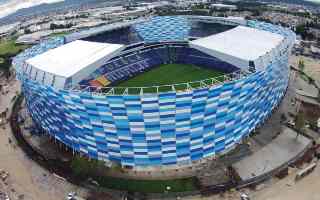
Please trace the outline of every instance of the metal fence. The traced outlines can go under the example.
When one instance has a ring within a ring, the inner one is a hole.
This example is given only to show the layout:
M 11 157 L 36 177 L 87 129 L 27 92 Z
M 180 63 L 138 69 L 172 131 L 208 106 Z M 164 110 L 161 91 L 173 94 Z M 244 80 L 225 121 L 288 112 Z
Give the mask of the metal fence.
M 97 87 L 85 85 L 79 85 L 71 88 L 72 91 L 77 92 L 86 92 L 93 93 L 97 95 L 135 95 L 152 94 L 156 94 L 168 92 L 181 92 L 190 91 L 196 89 L 206 88 L 219 85 L 228 82 L 241 79 L 248 76 L 253 73 L 246 70 L 238 70 L 238 71 L 220 76 L 210 78 L 201 80 L 182 83 L 173 84 L 165 85 L 150 86 L 142 87 Z

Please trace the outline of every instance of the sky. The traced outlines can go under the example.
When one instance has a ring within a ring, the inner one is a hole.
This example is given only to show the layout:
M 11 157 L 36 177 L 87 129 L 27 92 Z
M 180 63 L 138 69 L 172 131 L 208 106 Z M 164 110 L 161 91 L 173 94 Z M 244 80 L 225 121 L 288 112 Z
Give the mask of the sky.
M 320 3 L 320 0 L 305 0 L 307 1 L 316 2 L 316 3 Z
M 4 17 L 15 12 L 20 9 L 25 8 L 27 8 L 45 3 L 54 3 L 63 1 L 65 0 L 0 0 L 0 18 Z M 310 1 L 320 3 L 320 0 L 307 0 L 305 1 Z M 304 0 L 300 0 L 302 1 Z
M 25 8 L 26 8 L 38 5 L 45 3 L 54 3 L 62 1 L 65 1 L 63 0 L 0 0 L 0 18 L 4 17 L 15 12 L 20 9 Z

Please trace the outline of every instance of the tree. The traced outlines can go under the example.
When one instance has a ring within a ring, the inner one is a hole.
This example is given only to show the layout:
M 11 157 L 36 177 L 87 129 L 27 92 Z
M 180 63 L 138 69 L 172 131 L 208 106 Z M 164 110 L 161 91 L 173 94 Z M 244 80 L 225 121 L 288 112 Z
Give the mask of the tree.
M 109 169 L 105 166 L 105 162 L 100 160 L 93 159 L 89 161 L 86 157 L 77 156 L 72 159 L 70 166 L 74 175 L 79 178 L 81 179 L 85 179 L 91 177 L 95 178 L 96 177 L 104 176 L 106 171 Z
M 4 73 L 4 74 L 7 79 L 9 78 L 11 73 L 10 74 L 11 62 L 11 58 L 15 55 L 8 53 L 3 55 L 2 55 L 0 63 L 0 68 Z
M 297 25 L 295 31 L 296 29 L 296 33 L 301 35 L 302 34 L 304 33 L 306 28 L 305 27 L 304 25 Z
M 253 10 L 252 12 L 252 16 L 256 17 L 261 16 L 262 13 L 261 10 Z
M 32 33 L 30 29 L 24 29 L 24 33 L 27 34 L 28 34 Z
M 220 13 L 216 16 L 221 17 L 225 17 L 225 14 L 224 13 Z
M 311 37 L 312 34 L 309 34 L 308 31 L 308 27 L 304 24 L 300 24 L 302 25 L 297 25 L 295 29 L 296 34 L 301 35 L 302 39 L 305 40 Z
M 287 119 L 286 115 L 283 113 L 282 113 L 280 117 L 280 122 L 282 123 L 286 121 Z
M 298 138 L 298 136 L 302 133 L 303 133 L 306 121 L 305 123 L 305 115 L 303 111 L 301 110 L 300 109 L 295 118 L 295 128 L 297 132 L 297 134 L 296 138 Z
M 89 176 L 90 172 L 90 163 L 86 158 L 78 156 L 77 156 L 72 160 L 71 165 L 71 167 L 74 174 L 76 176 L 80 178 L 85 178 Z
M 304 71 L 305 65 L 303 60 L 301 58 L 298 63 L 298 67 L 300 71 Z

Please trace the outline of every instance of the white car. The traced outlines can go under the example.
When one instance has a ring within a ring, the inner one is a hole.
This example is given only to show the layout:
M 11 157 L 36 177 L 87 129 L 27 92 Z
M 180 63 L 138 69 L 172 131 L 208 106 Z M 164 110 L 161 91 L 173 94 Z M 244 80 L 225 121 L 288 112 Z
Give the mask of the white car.
M 0 191 L 0 199 L 3 200 L 10 200 L 9 196 L 7 194 L 3 193 Z
M 68 193 L 66 200 L 75 200 L 76 193 L 75 192 L 72 192 Z
M 247 194 L 243 193 L 240 195 L 240 199 L 243 200 L 250 200 L 249 196 Z

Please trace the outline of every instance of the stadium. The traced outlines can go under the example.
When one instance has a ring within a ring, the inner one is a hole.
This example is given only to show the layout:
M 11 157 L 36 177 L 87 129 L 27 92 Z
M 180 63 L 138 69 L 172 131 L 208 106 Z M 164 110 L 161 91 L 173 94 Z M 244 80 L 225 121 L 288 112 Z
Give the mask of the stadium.
M 14 58 L 13 63 L 20 81 L 29 113 L 36 125 L 50 135 L 74 151 L 94 159 L 118 163 L 123 166 L 140 167 L 185 165 L 223 154 L 231 150 L 269 117 L 284 95 L 288 86 L 289 74 L 288 58 L 295 39 L 295 34 L 287 28 L 258 21 L 253 21 L 232 17 L 225 18 L 200 16 L 159 16 L 111 24 L 46 40 L 26 50 Z

